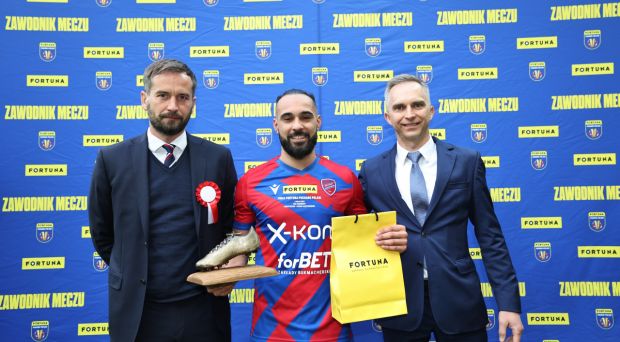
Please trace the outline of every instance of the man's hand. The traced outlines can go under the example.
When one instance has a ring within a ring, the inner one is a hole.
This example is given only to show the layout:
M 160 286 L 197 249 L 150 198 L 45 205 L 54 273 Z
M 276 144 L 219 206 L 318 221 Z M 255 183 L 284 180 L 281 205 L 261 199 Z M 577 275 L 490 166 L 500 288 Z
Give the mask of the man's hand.
M 377 245 L 386 250 L 395 251 L 402 253 L 407 249 L 407 232 L 405 226 L 401 225 L 392 225 L 383 227 L 378 231 L 375 237 L 375 241 Z
M 212 294 L 216 296 L 225 296 L 229 295 L 237 282 L 227 283 L 207 286 L 207 291 Z M 244 266 L 247 264 L 247 255 L 240 255 L 233 258 L 226 263 L 220 268 L 226 268 Z
M 512 312 L 506 311 L 499 311 L 499 342 L 505 342 L 510 341 L 517 342 L 521 342 L 521 336 L 524 330 L 524 327 L 521 320 L 519 313 Z M 507 328 L 510 328 L 512 332 L 512 336 L 506 341 L 506 332 Z

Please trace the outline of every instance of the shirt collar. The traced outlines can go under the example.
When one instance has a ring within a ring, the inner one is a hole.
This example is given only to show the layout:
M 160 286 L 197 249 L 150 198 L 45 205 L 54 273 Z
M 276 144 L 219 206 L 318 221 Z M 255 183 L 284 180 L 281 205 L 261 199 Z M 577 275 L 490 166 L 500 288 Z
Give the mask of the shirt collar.
M 436 152 L 436 144 L 431 136 L 426 143 L 416 151 L 419 151 L 423 157 L 425 161 L 429 161 Z M 398 164 L 403 164 L 407 161 L 407 157 L 408 153 L 413 152 L 408 150 L 403 147 L 397 142 L 396 160 Z
M 163 147 L 161 146 L 166 143 L 154 135 L 151 131 L 151 126 L 147 130 L 148 147 L 151 152 L 155 153 L 156 149 L 157 150 Z M 175 145 L 175 150 L 178 149 L 178 151 L 182 153 L 187 146 L 187 134 L 185 130 L 184 130 L 181 135 L 174 140 L 169 144 Z

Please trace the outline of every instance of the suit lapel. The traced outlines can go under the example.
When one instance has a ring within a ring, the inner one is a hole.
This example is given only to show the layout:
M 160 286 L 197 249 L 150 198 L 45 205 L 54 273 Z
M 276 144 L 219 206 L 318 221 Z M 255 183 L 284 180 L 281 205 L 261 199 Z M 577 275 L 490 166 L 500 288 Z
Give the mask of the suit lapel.
M 396 184 L 395 171 L 396 144 L 392 149 L 383 155 L 384 163 L 386 163 L 388 167 L 379 167 L 380 177 L 383 181 L 388 195 L 392 198 L 392 203 L 396 203 L 396 208 L 393 209 L 398 212 L 403 213 L 410 221 L 415 223 L 418 228 L 420 228 L 419 224 L 412 212 L 402 198 L 397 183 Z
M 192 184 L 192 192 L 199 186 L 199 184 L 205 181 L 206 159 L 204 155 L 201 155 L 199 146 L 202 142 L 202 139 L 196 138 L 187 133 L 188 149 L 190 160 L 190 164 Z M 200 229 L 201 215 L 203 211 L 201 206 L 195 198 L 193 203 L 196 233 L 199 234 Z
M 141 228 L 145 237 L 148 238 L 149 228 L 149 192 L 148 161 L 148 146 L 146 134 L 144 134 L 136 139 L 132 147 L 133 172 L 132 176 L 137 188 L 137 193 L 140 199 L 138 202 L 138 206 L 140 218 L 142 224 Z
M 427 218 L 429 217 L 436 206 L 444 191 L 453 169 L 455 162 L 455 157 L 452 146 L 443 142 L 433 138 L 435 140 L 437 152 L 437 176 L 433 193 L 427 214 Z

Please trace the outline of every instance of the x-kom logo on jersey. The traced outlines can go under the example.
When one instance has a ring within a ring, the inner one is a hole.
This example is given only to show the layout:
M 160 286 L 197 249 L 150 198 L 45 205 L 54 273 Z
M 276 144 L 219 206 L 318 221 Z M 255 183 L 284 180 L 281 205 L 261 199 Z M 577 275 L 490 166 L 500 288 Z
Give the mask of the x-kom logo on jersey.
M 318 225 L 300 225 L 302 226 L 292 225 L 292 229 L 289 230 L 285 230 L 287 223 L 283 222 L 277 228 L 268 223 L 267 227 L 273 234 L 269 240 L 270 244 L 277 239 L 282 243 L 286 245 L 287 240 L 284 236 L 292 237 L 293 240 L 323 240 L 331 236 L 331 225 L 326 225 L 322 227 Z

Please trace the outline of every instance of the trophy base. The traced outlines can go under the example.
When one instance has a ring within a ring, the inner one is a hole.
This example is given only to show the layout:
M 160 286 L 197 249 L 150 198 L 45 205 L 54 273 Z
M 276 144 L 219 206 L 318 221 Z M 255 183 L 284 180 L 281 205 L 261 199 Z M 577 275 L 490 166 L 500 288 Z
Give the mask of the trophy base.
M 245 266 L 226 268 L 216 270 L 200 272 L 196 272 L 189 275 L 186 280 L 191 283 L 206 286 L 222 284 L 236 282 L 236 281 L 260 278 L 278 275 L 279 274 L 275 268 L 271 268 L 255 265 Z

